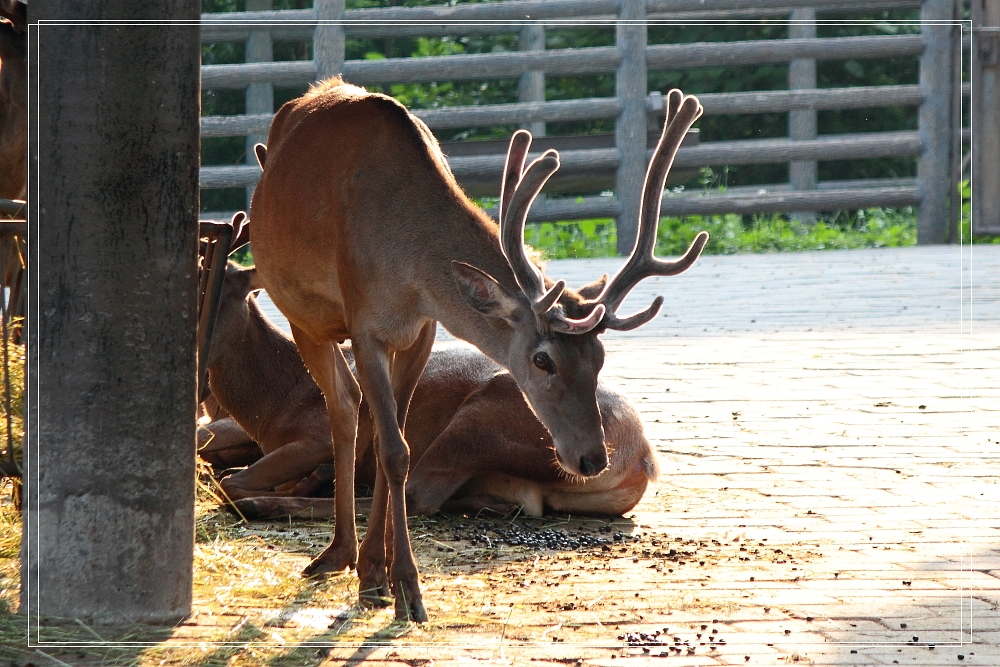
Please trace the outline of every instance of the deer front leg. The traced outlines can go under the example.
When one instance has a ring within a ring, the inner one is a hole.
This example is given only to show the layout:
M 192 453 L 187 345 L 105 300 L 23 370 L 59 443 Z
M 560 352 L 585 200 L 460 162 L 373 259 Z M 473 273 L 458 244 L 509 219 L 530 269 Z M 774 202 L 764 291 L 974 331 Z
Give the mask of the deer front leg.
M 329 460 L 331 444 L 327 439 L 321 440 L 299 440 L 287 443 L 276 449 L 248 467 L 223 478 L 220 483 L 231 500 L 263 496 L 290 496 L 287 490 L 276 490 L 287 482 L 298 482 L 310 476 L 320 465 Z
M 396 603 L 396 620 L 427 621 L 419 586 L 418 570 L 411 548 L 406 519 L 405 486 L 409 462 L 409 449 L 401 431 L 401 422 L 405 421 L 405 409 L 428 356 L 433 338 L 431 325 L 426 325 L 410 348 L 396 355 L 391 374 L 388 350 L 378 341 L 369 337 L 354 338 L 353 345 L 359 379 L 369 401 L 378 436 L 378 462 L 375 493 L 368 531 L 362 544 L 360 566 L 362 590 L 379 590 L 381 583 L 376 576 L 384 566 L 386 554 L 385 537 L 386 519 L 391 517 L 392 535 L 391 583 Z M 386 491 L 391 506 L 385 514 Z M 404 409 L 397 409 L 397 396 Z
M 339 346 L 331 342 L 316 343 L 292 324 L 292 332 L 302 359 L 325 396 L 332 434 L 335 474 L 335 523 L 331 544 L 304 569 L 303 576 L 314 576 L 356 567 L 358 562 L 358 549 L 354 505 L 355 446 L 361 391 Z

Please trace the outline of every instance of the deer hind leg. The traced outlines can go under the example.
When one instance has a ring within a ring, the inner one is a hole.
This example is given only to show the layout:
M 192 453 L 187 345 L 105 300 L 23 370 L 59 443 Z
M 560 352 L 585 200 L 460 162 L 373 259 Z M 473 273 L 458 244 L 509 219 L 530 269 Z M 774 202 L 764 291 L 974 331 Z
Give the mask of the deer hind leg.
M 355 446 L 361 391 L 339 346 L 330 342 L 316 343 L 292 324 L 292 333 L 304 363 L 324 395 L 331 425 L 335 472 L 335 523 L 331 544 L 304 569 L 303 576 L 313 576 L 357 567 L 358 549 L 354 505 L 354 492 Z
M 228 468 L 250 465 L 260 459 L 262 455 L 260 447 L 231 417 L 226 417 L 197 428 L 197 452 L 200 458 L 213 466 L 218 471 Z
M 409 401 L 430 352 L 434 334 L 434 323 L 427 323 L 410 349 L 396 353 L 391 363 L 386 348 L 373 338 L 354 339 L 353 344 L 359 378 L 368 399 L 378 435 L 376 483 L 368 531 L 362 544 L 359 565 L 362 590 L 372 602 L 385 593 L 385 578 L 387 555 L 387 536 L 391 535 L 390 579 L 396 603 L 396 619 L 426 622 L 427 616 L 423 606 L 416 563 L 411 547 L 406 520 L 405 486 L 409 464 L 409 450 L 402 433 Z

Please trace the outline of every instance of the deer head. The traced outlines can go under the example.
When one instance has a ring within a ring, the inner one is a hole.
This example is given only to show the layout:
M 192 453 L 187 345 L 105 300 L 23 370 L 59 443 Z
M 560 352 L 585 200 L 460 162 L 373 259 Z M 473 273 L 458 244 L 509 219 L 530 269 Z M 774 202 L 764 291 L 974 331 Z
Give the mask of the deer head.
M 708 233 L 701 231 L 681 258 L 672 262 L 658 260 L 653 256 L 663 188 L 676 152 L 691 125 L 701 116 L 703 110 L 698 100 L 675 89 L 668 94 L 667 115 L 664 129 L 646 174 L 636 244 L 628 261 L 609 283 L 606 276 L 578 290 L 568 289 L 564 281 L 553 282 L 529 259 L 523 240 L 524 226 L 531 203 L 559 166 L 558 153 L 550 150 L 523 169 L 532 135 L 520 130 L 512 138 L 503 177 L 499 214 L 501 246 L 520 289 L 516 292 L 504 288 L 491 275 L 463 262 L 452 262 L 453 274 L 468 305 L 497 322 L 495 326 L 508 328 L 501 337 L 506 341 L 505 358 L 500 360 L 511 372 L 536 415 L 551 433 L 558 463 L 568 475 L 589 477 L 600 473 L 608 464 L 604 433 L 596 398 L 597 376 L 604 363 L 604 347 L 598 336 L 607 330 L 629 331 L 653 319 L 664 301 L 658 296 L 646 310 L 621 318 L 616 312 L 632 288 L 645 277 L 677 275 L 691 267 L 708 241 Z

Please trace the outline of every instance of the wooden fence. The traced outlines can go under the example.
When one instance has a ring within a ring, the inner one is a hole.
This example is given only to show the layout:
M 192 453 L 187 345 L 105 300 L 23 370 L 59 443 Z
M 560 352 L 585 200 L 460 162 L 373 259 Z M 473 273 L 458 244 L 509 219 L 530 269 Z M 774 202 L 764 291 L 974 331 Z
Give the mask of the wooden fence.
M 771 212 L 798 212 L 919 205 L 918 236 L 920 243 L 941 243 L 956 239 L 957 192 L 963 142 L 968 143 L 970 132 L 961 128 L 961 99 L 969 96 L 970 86 L 959 83 L 962 51 L 969 48 L 968 26 L 959 22 L 961 0 L 878 0 L 818 3 L 814 0 L 518 0 L 450 6 L 345 10 L 343 0 L 316 0 L 313 10 L 268 11 L 270 0 L 248 0 L 248 12 L 202 15 L 202 42 L 246 41 L 247 64 L 202 66 L 202 88 L 247 89 L 247 115 L 202 118 L 202 137 L 248 136 L 255 141 L 266 135 L 272 116 L 271 87 L 301 85 L 335 74 L 360 85 L 439 81 L 519 79 L 519 103 L 413 111 L 434 130 L 518 124 L 542 133 L 546 122 L 615 119 L 615 135 L 605 146 L 583 140 L 561 153 L 561 173 L 578 187 L 581 182 L 607 185 L 616 195 L 538 201 L 528 221 L 567 220 L 604 216 L 618 218 L 619 252 L 631 251 L 649 146 L 648 135 L 664 112 L 661 91 L 647 91 L 647 71 L 790 62 L 789 90 L 699 95 L 707 114 L 790 113 L 790 137 L 747 141 L 687 142 L 677 155 L 677 169 L 722 165 L 791 163 L 789 184 L 730 189 L 723 193 L 666 193 L 663 200 L 663 215 Z M 345 39 L 484 34 L 518 33 L 521 50 L 513 52 L 345 61 Z M 647 45 L 647 23 L 755 18 L 785 16 L 794 22 L 787 40 Z M 906 57 L 920 58 L 919 85 L 816 89 L 815 61 Z M 886 8 L 921 8 L 921 34 L 833 38 L 815 38 L 815 8 L 826 14 Z M 832 135 L 817 135 L 817 110 L 919 105 L 919 130 Z M 816 161 L 918 157 L 918 178 L 816 182 Z M 544 75 L 610 74 L 615 73 L 615 97 L 544 101 Z M 492 182 L 498 190 L 504 154 L 479 154 L 445 145 L 451 167 L 459 181 L 474 190 Z M 615 28 L 615 47 L 544 49 L 544 30 L 583 23 Z M 252 188 L 260 174 L 256 164 L 201 167 L 201 188 Z M 314 60 L 269 62 L 271 40 L 313 40 Z

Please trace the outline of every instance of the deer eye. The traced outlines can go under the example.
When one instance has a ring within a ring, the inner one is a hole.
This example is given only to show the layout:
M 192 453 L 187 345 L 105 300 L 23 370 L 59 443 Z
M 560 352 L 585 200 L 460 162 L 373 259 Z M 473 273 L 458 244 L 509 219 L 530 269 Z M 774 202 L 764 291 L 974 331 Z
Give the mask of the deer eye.
M 536 367 L 551 374 L 555 374 L 556 370 L 554 362 L 548 354 L 544 352 L 537 352 L 533 357 L 533 362 Z

